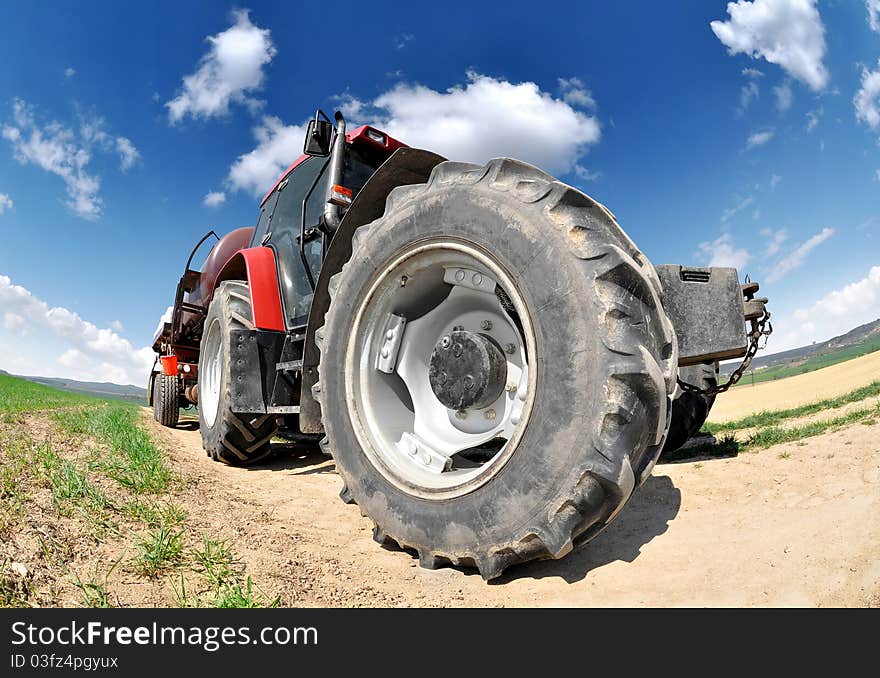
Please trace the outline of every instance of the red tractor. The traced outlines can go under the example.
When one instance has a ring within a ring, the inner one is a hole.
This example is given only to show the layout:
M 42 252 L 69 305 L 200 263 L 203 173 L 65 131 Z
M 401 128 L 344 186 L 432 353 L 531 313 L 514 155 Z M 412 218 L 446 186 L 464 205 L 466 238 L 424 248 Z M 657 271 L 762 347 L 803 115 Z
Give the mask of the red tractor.
M 154 345 L 163 369 L 151 373 L 150 394 L 157 420 L 173 427 L 181 405 L 197 405 L 204 449 L 213 459 L 234 465 L 251 464 L 271 454 L 270 442 L 281 426 L 290 435 L 315 438 L 332 458 L 343 481 L 342 499 L 355 503 L 375 522 L 374 539 L 417 551 L 422 566 L 474 566 L 489 580 L 514 563 L 563 556 L 607 526 L 650 473 L 669 438 L 678 446 L 703 423 L 717 386 L 715 365 L 722 359 L 753 356 L 769 317 L 753 283 L 741 287 L 735 269 L 652 266 L 603 205 L 527 163 L 501 157 L 482 165 L 448 161 L 434 153 L 409 147 L 368 125 L 347 133 L 341 113 L 332 121 L 320 111 L 308 125 L 304 151 L 264 196 L 256 226 L 233 231 L 219 239 L 199 272 L 191 268 L 192 254 L 179 284 L 171 319 L 161 327 Z

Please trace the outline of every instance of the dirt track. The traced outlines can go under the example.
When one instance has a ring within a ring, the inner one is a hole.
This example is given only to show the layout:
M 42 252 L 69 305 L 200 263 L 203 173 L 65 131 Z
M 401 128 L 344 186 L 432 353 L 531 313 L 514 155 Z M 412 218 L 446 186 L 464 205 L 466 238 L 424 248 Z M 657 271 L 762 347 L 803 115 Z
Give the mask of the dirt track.
M 721 423 L 749 415 L 760 411 L 792 408 L 820 400 L 836 397 L 880 379 L 880 350 L 867 355 L 815 371 L 779 380 L 758 383 L 753 386 L 748 384 L 748 377 L 744 377 L 743 384 L 719 396 L 711 410 L 710 421 Z
M 316 453 L 282 447 L 271 464 L 251 469 L 230 468 L 207 460 L 193 423 L 175 430 L 163 429 L 150 419 L 150 426 L 166 444 L 176 464 L 194 480 L 178 499 L 197 525 L 234 538 L 235 548 L 258 583 L 286 605 L 399 606 L 597 606 L 601 605 L 700 606 L 738 605 L 879 606 L 880 594 L 880 424 L 858 424 L 842 431 L 731 458 L 661 465 L 606 532 L 561 561 L 528 564 L 509 570 L 499 582 L 486 585 L 476 573 L 449 568 L 432 571 L 421 569 L 409 553 L 382 548 L 371 540 L 371 522 L 336 497 L 341 484 L 331 461 Z

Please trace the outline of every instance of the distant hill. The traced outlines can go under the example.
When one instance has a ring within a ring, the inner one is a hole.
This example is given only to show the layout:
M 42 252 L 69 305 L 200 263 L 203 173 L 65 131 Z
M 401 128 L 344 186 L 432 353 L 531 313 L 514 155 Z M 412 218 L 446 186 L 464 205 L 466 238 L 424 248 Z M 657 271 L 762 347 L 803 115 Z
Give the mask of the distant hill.
M 136 402 L 142 404 L 147 401 L 147 392 L 145 388 L 129 385 L 122 385 L 106 382 L 83 382 L 71 379 L 18 375 L 11 375 L 7 371 L 0 370 L 0 374 L 15 376 L 22 379 L 70 392 Z
M 774 379 L 810 371 L 848 360 L 880 349 L 880 319 L 855 328 L 844 334 L 832 338 L 826 341 L 769 355 L 758 354 L 752 361 L 749 374 L 754 373 L 756 381 Z M 721 366 L 721 372 L 728 374 L 739 365 L 739 360 Z

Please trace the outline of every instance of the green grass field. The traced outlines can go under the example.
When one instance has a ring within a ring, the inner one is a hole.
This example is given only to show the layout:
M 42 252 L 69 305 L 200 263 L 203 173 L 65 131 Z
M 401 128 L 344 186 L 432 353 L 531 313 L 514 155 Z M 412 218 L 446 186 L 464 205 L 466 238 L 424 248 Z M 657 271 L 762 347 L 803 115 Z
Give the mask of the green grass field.
M 0 374 L 0 414 L 14 414 L 20 412 L 71 407 L 81 405 L 95 405 L 103 401 L 93 397 L 59 390 L 6 375 Z
M 760 369 L 748 371 L 737 386 L 744 386 L 762 382 L 775 380 L 806 373 L 827 367 L 869 354 L 880 349 L 880 336 L 876 336 L 862 343 L 849 346 L 827 353 L 814 356 L 797 365 L 787 364 L 782 364 Z
M 0 608 L 57 605 L 57 591 L 66 585 L 79 591 L 81 606 L 104 607 L 115 605 L 125 598 L 123 581 L 136 577 L 164 586 L 174 604 L 183 607 L 242 607 L 275 606 L 280 602 L 262 594 L 233 553 L 232 544 L 198 532 L 178 502 L 191 481 L 173 469 L 169 455 L 152 438 L 142 420 L 140 407 L 129 402 L 76 394 L 0 374 Z M 20 550 L 16 536 L 32 533 L 32 524 L 41 524 L 40 549 L 36 554 Z M 119 554 L 109 563 L 97 554 L 100 547 Z M 32 433 L 35 424 L 49 427 L 48 435 Z M 26 577 L 19 575 L 25 562 Z M 84 543 L 96 551 L 93 557 Z

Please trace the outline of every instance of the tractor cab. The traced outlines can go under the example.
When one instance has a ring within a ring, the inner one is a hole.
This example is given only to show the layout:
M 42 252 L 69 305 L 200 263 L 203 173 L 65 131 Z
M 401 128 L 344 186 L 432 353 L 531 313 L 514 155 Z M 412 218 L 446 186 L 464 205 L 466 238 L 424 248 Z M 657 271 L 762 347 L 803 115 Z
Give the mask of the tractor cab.
M 308 319 L 322 262 L 342 218 L 366 182 L 396 149 L 406 146 L 375 128 L 363 125 L 349 133 L 345 133 L 345 121 L 337 115 L 336 136 L 331 144 L 332 125 L 320 111 L 310 122 L 304 146 L 305 153 L 286 170 L 262 201 L 260 212 L 250 243 L 251 247 L 271 247 L 275 256 L 285 324 L 288 329 L 304 325 Z

